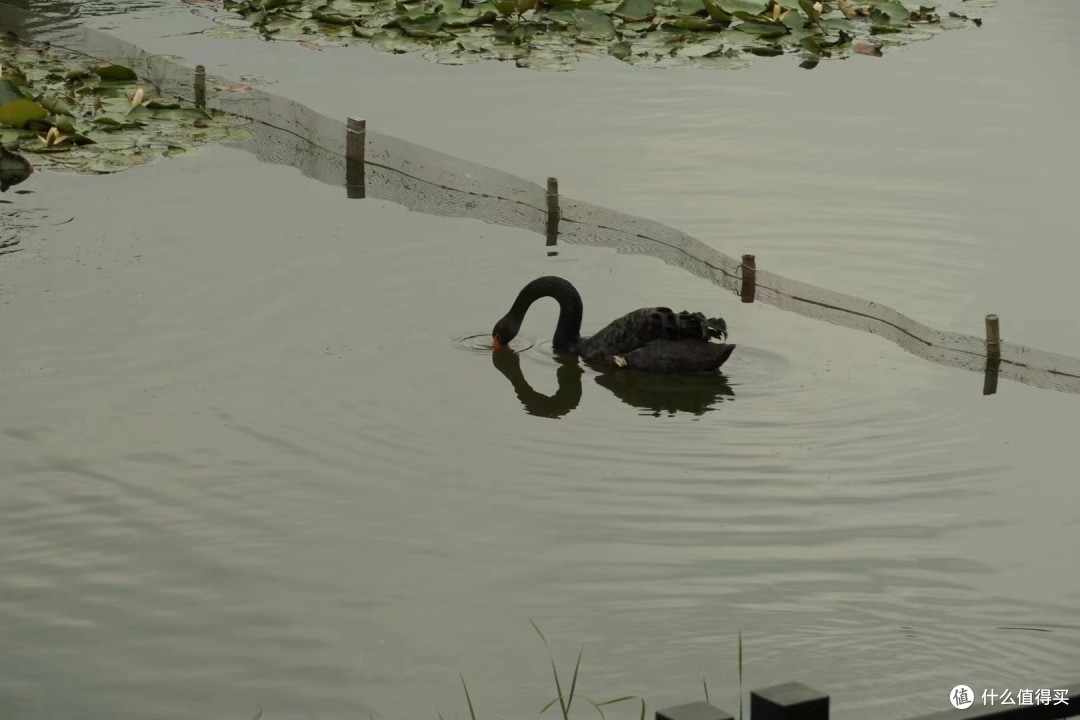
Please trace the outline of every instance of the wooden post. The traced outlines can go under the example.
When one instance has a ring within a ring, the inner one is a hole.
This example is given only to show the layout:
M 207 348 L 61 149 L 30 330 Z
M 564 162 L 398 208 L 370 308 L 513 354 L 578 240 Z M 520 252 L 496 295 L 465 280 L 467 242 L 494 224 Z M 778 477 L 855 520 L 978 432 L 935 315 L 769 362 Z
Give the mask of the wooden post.
M 751 692 L 750 717 L 754 720 L 829 720 L 829 696 L 798 682 L 791 682 Z
M 986 331 L 986 361 L 984 375 L 983 395 L 989 395 L 996 394 L 998 376 L 1001 359 L 1001 343 L 999 321 L 998 315 L 988 314 L 985 319 Z
M 546 246 L 551 247 L 556 246 L 561 217 L 561 213 L 559 205 L 559 197 L 558 180 L 553 177 L 549 177 L 547 181 L 547 212 L 546 235 Z M 553 256 L 557 255 L 557 251 L 549 251 L 547 256 Z
M 198 64 L 195 69 L 194 89 L 195 105 L 196 108 L 205 110 L 206 106 L 206 70 L 204 65 Z
M 995 314 L 988 314 L 985 319 L 986 329 L 987 357 L 995 356 L 1000 360 L 1000 343 L 1001 339 L 1000 336 L 999 317 Z
M 742 276 L 741 299 L 743 303 L 752 303 L 755 297 L 756 283 L 756 259 L 754 255 L 744 254 L 742 258 L 741 270 Z
M 347 196 L 351 199 L 362 199 L 366 197 L 365 160 L 366 134 L 366 120 L 352 117 L 347 119 L 346 150 L 346 180 Z

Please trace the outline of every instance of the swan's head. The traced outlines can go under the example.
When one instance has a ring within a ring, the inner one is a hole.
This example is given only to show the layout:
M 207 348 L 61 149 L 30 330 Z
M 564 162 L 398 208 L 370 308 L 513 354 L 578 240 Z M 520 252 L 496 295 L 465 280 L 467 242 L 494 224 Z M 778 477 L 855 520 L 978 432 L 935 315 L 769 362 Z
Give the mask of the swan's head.
M 516 319 L 508 314 L 498 321 L 494 327 L 492 333 L 492 341 L 493 347 L 497 349 L 508 345 L 518 334 L 520 327 L 520 320 Z

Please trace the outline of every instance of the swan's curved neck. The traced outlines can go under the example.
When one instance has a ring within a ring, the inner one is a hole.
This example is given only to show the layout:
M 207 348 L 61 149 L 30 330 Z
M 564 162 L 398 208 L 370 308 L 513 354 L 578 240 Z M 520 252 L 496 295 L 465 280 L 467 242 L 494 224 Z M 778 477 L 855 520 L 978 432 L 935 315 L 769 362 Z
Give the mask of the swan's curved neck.
M 560 312 L 553 340 L 554 349 L 572 351 L 579 339 L 583 312 L 583 305 L 580 295 L 571 283 L 561 277 L 545 276 L 531 282 L 520 291 L 509 313 L 520 323 L 531 305 L 537 300 L 544 297 L 554 298 L 559 304 Z

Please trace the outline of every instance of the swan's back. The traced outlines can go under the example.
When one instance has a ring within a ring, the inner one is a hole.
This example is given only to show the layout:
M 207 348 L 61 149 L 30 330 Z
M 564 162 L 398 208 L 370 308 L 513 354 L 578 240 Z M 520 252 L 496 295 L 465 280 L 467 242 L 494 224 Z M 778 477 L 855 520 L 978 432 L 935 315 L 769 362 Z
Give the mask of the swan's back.
M 724 338 L 726 334 L 726 323 L 720 318 L 708 319 L 703 313 L 692 313 L 685 311 L 677 313 L 666 307 L 655 307 L 635 310 L 617 319 L 591 337 L 578 341 L 577 353 L 588 362 L 611 364 L 615 356 L 626 356 L 636 350 L 644 348 L 655 341 L 680 341 L 680 345 L 665 348 L 662 353 L 669 363 L 679 354 L 692 354 L 696 358 L 708 353 L 708 346 L 719 346 L 709 342 L 710 338 Z

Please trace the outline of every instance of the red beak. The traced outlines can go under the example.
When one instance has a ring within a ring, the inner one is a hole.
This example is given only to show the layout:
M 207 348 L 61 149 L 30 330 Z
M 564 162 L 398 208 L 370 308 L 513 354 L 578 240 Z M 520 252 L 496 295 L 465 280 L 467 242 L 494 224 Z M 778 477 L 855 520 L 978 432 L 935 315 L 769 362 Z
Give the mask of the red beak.
M 496 336 L 492 336 L 492 343 L 493 349 L 500 349 L 504 346 L 499 340 Z

